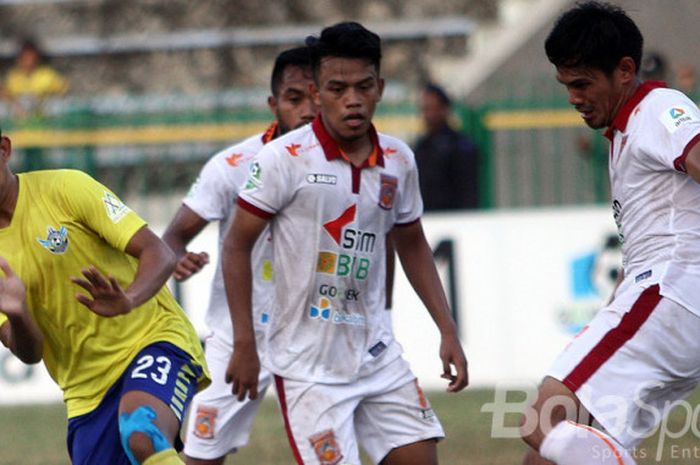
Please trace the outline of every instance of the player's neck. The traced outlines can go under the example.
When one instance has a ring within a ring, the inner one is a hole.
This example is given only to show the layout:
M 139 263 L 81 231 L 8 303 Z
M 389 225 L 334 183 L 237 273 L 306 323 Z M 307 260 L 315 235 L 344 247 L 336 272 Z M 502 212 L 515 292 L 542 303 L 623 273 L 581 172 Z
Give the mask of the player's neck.
M 15 209 L 17 201 L 19 189 L 18 177 L 10 172 L 6 178 L 6 182 L 3 188 L 0 192 L 0 228 L 8 227 L 11 222 Z

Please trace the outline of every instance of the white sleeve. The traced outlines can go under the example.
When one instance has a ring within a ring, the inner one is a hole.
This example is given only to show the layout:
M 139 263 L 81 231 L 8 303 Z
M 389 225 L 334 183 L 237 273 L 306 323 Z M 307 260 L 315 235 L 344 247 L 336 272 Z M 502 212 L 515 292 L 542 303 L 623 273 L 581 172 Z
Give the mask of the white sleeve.
M 289 162 L 289 157 L 278 153 L 272 145 L 268 144 L 253 158 L 246 180 L 240 188 L 239 199 L 239 205 L 247 206 L 247 204 L 258 209 L 261 216 L 272 216 L 285 207 L 290 201 L 293 195 L 296 184 L 293 180 L 293 167 Z
M 186 205 L 206 221 L 220 221 L 227 217 L 232 205 L 236 202 L 238 191 L 238 185 L 237 178 L 242 178 L 243 174 L 236 176 L 235 168 L 230 168 L 227 172 L 216 155 L 208 161 L 202 169 L 197 179 L 193 184 L 183 202 Z M 237 171 L 246 171 L 241 168 Z
M 657 137 L 649 138 L 650 142 L 645 151 L 651 158 L 654 164 L 658 164 L 665 169 L 685 171 L 684 159 L 689 149 L 697 142 L 700 135 L 700 111 L 696 105 L 682 93 L 674 93 L 674 99 L 666 99 L 658 104 L 654 105 L 652 117 L 653 118 L 651 131 L 659 135 Z
M 423 205 L 419 183 L 418 172 L 414 157 L 410 149 L 406 148 L 409 151 L 411 164 L 405 175 L 405 179 L 402 188 L 399 193 L 396 224 L 409 224 L 421 218 L 423 211 Z

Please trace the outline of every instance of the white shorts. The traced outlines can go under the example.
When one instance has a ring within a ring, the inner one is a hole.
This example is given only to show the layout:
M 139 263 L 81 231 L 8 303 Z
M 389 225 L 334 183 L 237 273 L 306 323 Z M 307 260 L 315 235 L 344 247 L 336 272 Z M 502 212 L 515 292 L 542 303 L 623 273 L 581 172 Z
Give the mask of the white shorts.
M 186 429 L 184 453 L 189 457 L 201 459 L 215 459 L 226 455 L 247 444 L 254 417 L 271 380 L 271 373 L 261 368 L 258 387 L 258 396 L 256 400 L 239 401 L 231 394 L 231 384 L 227 384 L 224 379 L 232 350 L 231 345 L 215 335 L 206 339 L 205 356 L 213 380 L 210 386 L 196 395 L 191 404 Z
M 298 463 L 308 465 L 330 465 L 343 464 L 360 465 L 358 442 L 374 463 L 379 463 L 392 449 L 427 439 L 444 437 L 444 431 L 405 360 L 401 357 L 372 373 L 354 382 L 346 384 L 324 384 L 296 381 L 275 376 L 279 400 L 293 453 Z
M 657 283 L 645 288 L 633 282 L 621 289 L 612 303 L 599 311 L 588 326 L 582 330 L 556 360 L 548 375 L 560 381 L 575 393 L 583 405 L 606 431 L 625 447 L 631 449 L 654 432 L 662 417 L 666 415 L 668 403 L 684 399 L 700 381 L 700 318 L 677 303 L 660 295 Z

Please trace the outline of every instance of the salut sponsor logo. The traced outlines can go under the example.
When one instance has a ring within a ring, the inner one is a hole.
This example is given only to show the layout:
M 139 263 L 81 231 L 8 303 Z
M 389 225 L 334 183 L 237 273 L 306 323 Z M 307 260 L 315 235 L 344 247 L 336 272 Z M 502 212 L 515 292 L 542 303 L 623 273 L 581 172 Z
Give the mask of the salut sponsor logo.
M 337 177 L 334 175 L 325 174 L 317 173 L 309 173 L 306 178 L 309 184 L 322 184 L 335 185 L 337 182 Z

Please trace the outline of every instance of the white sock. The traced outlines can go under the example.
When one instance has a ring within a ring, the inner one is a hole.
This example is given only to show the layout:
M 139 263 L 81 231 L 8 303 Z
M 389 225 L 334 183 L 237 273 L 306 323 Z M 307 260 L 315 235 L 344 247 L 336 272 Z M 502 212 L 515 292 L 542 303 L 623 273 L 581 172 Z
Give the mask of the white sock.
M 540 455 L 558 465 L 636 465 L 634 458 L 616 441 L 608 435 L 594 428 L 569 421 L 562 421 L 547 434 L 540 448 Z

